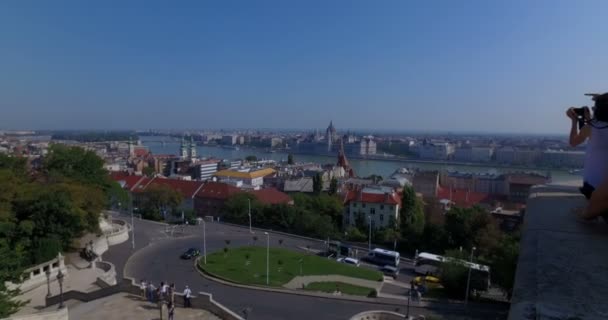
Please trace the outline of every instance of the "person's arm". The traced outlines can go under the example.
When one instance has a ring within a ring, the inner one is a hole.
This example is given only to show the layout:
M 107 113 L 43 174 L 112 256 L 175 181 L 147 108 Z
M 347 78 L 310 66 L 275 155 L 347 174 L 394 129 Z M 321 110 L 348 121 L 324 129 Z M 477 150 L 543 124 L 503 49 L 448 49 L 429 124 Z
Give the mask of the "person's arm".
M 578 121 L 577 116 L 573 108 L 569 108 L 566 113 L 571 120 L 571 128 L 569 138 L 569 142 L 570 146 L 575 147 L 579 145 L 585 141 L 589 137 L 591 133 L 591 127 L 588 125 L 583 126 L 579 132 L 578 127 Z M 590 118 L 588 114 L 585 114 L 585 118 Z

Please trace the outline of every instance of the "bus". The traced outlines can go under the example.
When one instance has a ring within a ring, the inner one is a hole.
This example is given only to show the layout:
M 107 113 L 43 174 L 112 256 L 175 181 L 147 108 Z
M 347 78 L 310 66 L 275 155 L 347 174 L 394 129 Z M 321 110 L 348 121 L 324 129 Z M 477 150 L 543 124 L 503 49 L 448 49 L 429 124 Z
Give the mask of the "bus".
M 469 262 L 465 260 L 446 257 L 430 253 L 423 252 L 416 255 L 414 269 L 416 273 L 424 275 L 431 275 L 440 278 L 440 269 L 442 264 L 449 261 L 453 261 L 463 265 L 464 266 L 471 269 L 471 288 L 478 290 L 485 291 L 490 287 L 490 270 L 489 266 Z
M 398 252 L 394 251 L 385 250 L 385 249 L 376 248 L 367 254 L 366 260 L 372 263 L 383 266 L 390 266 L 395 268 L 399 266 L 400 259 L 400 255 Z

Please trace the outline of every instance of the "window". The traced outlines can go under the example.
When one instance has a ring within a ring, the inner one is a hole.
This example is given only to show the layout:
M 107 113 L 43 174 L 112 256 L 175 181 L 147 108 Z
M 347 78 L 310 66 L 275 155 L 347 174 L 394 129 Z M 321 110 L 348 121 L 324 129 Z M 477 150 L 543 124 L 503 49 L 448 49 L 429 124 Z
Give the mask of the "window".
M 375 208 L 370 208 L 370 214 L 374 215 L 375 213 Z
M 355 201 L 353 204 L 354 209 L 355 208 L 357 207 L 357 203 Z
M 381 214 L 380 214 L 379 218 L 380 216 L 379 220 L 382 221 L 383 221 L 383 216 L 385 215 Z
M 388 209 L 393 210 L 393 206 L 392 205 L 388 207 L 390 208 Z
M 380 210 L 384 210 L 384 205 L 380 205 Z
M 366 208 L 366 204 L 364 202 L 362 205 L 362 208 Z

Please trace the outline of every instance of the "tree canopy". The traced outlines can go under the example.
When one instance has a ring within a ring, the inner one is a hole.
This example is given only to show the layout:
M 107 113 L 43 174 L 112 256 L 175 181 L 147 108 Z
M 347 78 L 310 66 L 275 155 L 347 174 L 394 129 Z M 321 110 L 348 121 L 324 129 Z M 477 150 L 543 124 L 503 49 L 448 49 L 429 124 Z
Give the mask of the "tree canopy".
M 17 282 L 23 270 L 28 267 L 52 259 L 58 252 L 70 249 L 73 240 L 87 232 L 99 232 L 99 214 L 109 203 L 113 196 L 124 196 L 124 192 L 116 183 L 112 182 L 103 167 L 103 161 L 94 152 L 75 147 L 70 147 L 55 144 L 51 146 L 40 168 L 28 168 L 23 158 L 0 155 L 0 271 L 3 281 L 0 281 L 0 317 L 5 317 L 17 310 L 20 305 L 13 300 L 18 291 L 9 291 L 4 285 L 4 279 Z

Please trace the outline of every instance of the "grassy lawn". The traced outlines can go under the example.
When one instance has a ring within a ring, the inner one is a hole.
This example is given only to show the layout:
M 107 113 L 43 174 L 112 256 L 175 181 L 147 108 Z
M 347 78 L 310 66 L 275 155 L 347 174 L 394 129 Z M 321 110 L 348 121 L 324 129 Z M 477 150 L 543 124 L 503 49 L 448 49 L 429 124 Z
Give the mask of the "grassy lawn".
M 340 263 L 333 260 L 317 256 L 279 248 L 270 248 L 270 286 L 281 286 L 300 274 L 300 260 L 302 260 L 302 275 L 325 275 L 334 274 L 376 281 L 382 281 L 382 274 L 376 271 Z M 222 250 L 207 256 L 207 264 L 203 265 L 203 259 L 199 259 L 199 267 L 205 271 L 237 283 L 261 285 L 266 285 L 266 247 L 249 246 L 249 247 L 230 248 L 226 255 Z
M 309 284 L 304 288 L 305 290 L 332 293 L 338 288 L 341 293 L 350 295 L 367 296 L 373 291 L 373 289 L 349 284 L 340 282 L 314 282 Z

